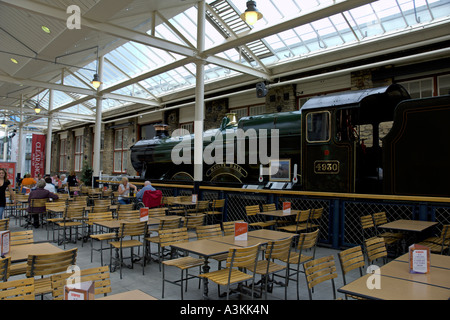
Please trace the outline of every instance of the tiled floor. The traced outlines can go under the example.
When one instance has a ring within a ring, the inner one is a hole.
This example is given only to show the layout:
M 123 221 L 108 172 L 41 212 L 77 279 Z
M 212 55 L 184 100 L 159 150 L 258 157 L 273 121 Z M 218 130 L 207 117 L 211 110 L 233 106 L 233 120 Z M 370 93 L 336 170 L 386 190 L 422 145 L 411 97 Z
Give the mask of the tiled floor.
M 133 269 L 123 268 L 123 277 L 121 280 L 118 271 L 111 272 L 112 293 L 118 293 L 130 290 L 139 289 L 161 300 L 162 276 L 157 262 L 152 261 L 145 268 L 145 275 L 142 274 L 142 266 L 139 264 L 135 264 Z M 66 250 L 77 246 L 78 250 L 77 263 L 80 268 L 90 268 L 96 266 L 100 266 L 100 253 L 94 252 L 93 262 L 91 262 L 91 246 L 90 242 L 82 244 L 80 240 L 75 244 L 66 244 Z M 316 251 L 316 257 L 320 257 L 328 255 L 334 255 L 335 260 L 338 271 L 338 277 L 336 280 L 336 289 L 343 285 L 342 276 L 340 269 L 336 250 L 331 249 L 319 246 Z M 319 284 L 315 289 L 313 295 L 313 300 L 329 300 L 333 299 L 331 284 Z M 195 279 L 189 282 L 188 288 L 184 295 L 184 300 L 203 300 L 202 289 L 198 289 L 198 281 Z M 180 287 L 166 283 L 164 300 L 180 300 Z M 268 294 L 268 300 L 284 300 L 284 288 L 275 285 L 273 292 Z M 306 282 L 303 274 L 301 274 L 299 288 L 300 300 L 309 300 L 308 291 L 306 287 Z M 35 241 L 47 241 L 47 233 L 46 229 L 41 227 L 37 229 L 33 228 Z M 209 283 L 209 298 L 215 300 L 225 300 L 218 297 L 217 285 Z M 174 268 L 167 268 L 166 275 L 167 279 L 178 279 L 180 275 L 179 271 Z M 288 300 L 296 300 L 296 289 L 295 282 L 291 282 L 288 288 Z M 15 231 L 24 230 L 16 221 L 13 217 L 10 223 L 10 230 Z M 109 265 L 109 250 L 104 252 L 104 263 Z M 232 295 L 229 299 L 248 299 L 248 298 L 237 295 Z M 347 280 L 360 275 L 356 271 L 348 276 Z M 218 266 L 212 261 L 210 270 L 214 270 Z M 337 298 L 343 298 L 343 294 L 337 293 Z M 152 252 L 156 252 L 156 247 L 152 247 Z M 51 295 L 44 298 L 51 299 Z M 193 271 L 197 272 L 197 268 Z

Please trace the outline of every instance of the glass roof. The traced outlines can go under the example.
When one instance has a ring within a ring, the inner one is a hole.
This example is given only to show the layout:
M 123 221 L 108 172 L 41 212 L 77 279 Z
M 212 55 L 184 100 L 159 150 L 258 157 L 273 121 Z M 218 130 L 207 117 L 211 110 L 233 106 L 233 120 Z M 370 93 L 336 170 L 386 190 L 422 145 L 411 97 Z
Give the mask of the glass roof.
M 273 35 L 241 47 L 221 52 L 217 56 L 228 60 L 257 68 L 263 66 L 268 67 L 306 57 L 310 55 L 344 46 L 371 40 L 398 32 L 408 32 L 413 28 L 446 19 L 450 16 L 450 0 L 381 0 Z M 124 81 L 170 64 L 184 58 L 183 56 L 133 42 L 128 42 L 104 55 L 103 87 L 107 88 Z M 229 37 L 238 36 L 242 32 L 250 31 L 252 27 L 243 22 L 239 16 L 245 8 L 243 0 L 212 0 L 207 2 L 206 36 L 205 47 L 209 49 L 221 44 Z M 114 92 L 119 94 L 150 99 L 155 99 L 176 91 L 195 87 L 195 64 L 190 63 L 149 78 Z M 267 26 L 343 1 L 317 0 L 312 1 L 288 0 L 282 2 L 274 0 L 257 0 L 257 7 L 265 17 L 254 26 L 258 28 Z M 168 23 L 161 23 L 156 27 L 155 36 L 181 45 L 194 47 L 197 42 L 197 7 L 192 7 L 184 12 L 168 19 Z M 64 78 L 64 84 L 89 89 L 92 74 L 90 70 L 80 69 L 73 71 Z M 239 72 L 208 63 L 205 67 L 205 83 L 239 75 Z M 95 114 L 95 100 L 90 100 L 81 104 L 65 109 L 66 112 L 90 115 Z M 55 92 L 55 109 L 82 97 L 83 95 Z M 103 105 L 103 111 L 119 107 L 130 102 L 106 99 Z M 44 108 L 48 108 L 48 93 L 41 102 Z M 86 65 L 86 69 L 96 69 L 96 61 Z

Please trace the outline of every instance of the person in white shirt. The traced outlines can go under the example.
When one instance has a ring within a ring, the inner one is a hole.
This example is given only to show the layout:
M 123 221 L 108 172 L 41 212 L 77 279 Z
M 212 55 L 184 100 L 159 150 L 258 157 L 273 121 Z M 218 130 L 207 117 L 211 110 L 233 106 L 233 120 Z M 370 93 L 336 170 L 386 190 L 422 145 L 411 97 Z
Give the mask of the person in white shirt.
M 124 198 L 130 195 L 130 188 L 133 188 L 136 193 L 137 191 L 137 187 L 129 182 L 127 177 L 123 177 L 119 186 L 118 191 L 119 195 L 118 198 L 118 202 L 121 204 L 128 204 L 130 203 L 130 199 Z
M 55 185 L 52 182 L 52 181 L 51 177 L 46 177 L 45 180 L 46 184 L 44 188 L 45 189 L 53 193 L 57 193 Z

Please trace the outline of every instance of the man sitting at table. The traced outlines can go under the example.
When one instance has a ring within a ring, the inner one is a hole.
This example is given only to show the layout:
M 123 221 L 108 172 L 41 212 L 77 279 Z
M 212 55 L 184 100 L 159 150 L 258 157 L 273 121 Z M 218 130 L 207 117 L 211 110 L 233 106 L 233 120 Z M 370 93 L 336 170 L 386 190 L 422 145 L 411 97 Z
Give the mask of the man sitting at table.
M 137 201 L 143 201 L 143 196 L 145 191 L 149 190 L 152 191 L 156 191 L 156 189 L 152 186 L 150 181 L 145 181 L 144 186 L 137 194 L 136 197 Z
M 39 214 L 41 214 L 45 212 L 46 211 L 46 207 L 31 207 L 31 200 L 34 199 L 43 199 L 47 198 L 58 199 L 58 195 L 55 194 L 43 188 L 47 185 L 46 184 L 45 180 L 42 179 L 38 181 L 36 185 L 36 189 L 32 190 L 29 195 L 28 202 L 29 205 L 28 210 L 29 213 L 33 213 L 33 226 L 36 228 L 40 227 L 39 226 Z
M 119 192 L 118 201 L 121 204 L 127 204 L 131 203 L 130 200 L 130 199 L 125 198 L 129 196 L 130 196 L 130 188 L 133 188 L 136 193 L 137 191 L 137 187 L 129 182 L 127 177 L 123 177 L 121 181 L 121 183 L 118 188 L 118 194 Z

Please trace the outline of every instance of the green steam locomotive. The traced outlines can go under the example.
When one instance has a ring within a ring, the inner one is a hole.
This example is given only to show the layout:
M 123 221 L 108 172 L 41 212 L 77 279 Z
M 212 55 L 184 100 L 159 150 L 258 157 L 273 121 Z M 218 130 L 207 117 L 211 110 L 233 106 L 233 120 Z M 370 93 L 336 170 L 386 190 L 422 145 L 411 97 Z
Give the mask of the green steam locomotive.
M 265 188 L 350 193 L 365 193 L 430 196 L 450 196 L 450 148 L 447 143 L 450 139 L 450 95 L 420 99 L 412 99 L 407 91 L 400 85 L 395 84 L 385 87 L 320 96 L 309 99 L 299 111 L 284 112 L 245 117 L 236 122 L 232 114 L 223 119 L 220 128 L 205 131 L 203 138 L 204 161 L 202 183 L 253 188 Z M 131 159 L 134 169 L 141 174 L 141 179 L 164 181 L 193 181 L 194 166 L 193 161 L 194 134 L 168 136 L 167 125 L 157 127 L 157 136 L 150 140 L 141 140 L 131 147 Z

